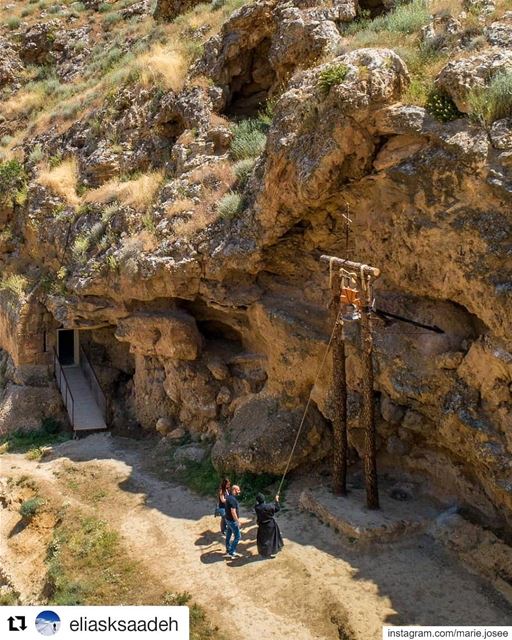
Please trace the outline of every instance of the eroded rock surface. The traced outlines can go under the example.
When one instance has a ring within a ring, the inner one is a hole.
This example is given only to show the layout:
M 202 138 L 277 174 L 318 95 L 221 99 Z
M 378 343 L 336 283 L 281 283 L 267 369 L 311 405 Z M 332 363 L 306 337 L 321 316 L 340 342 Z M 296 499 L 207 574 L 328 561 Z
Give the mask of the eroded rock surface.
M 327 7 L 310 2 L 260 0 L 237 9 L 205 45 L 182 90 L 153 90 L 135 80 L 122 84 L 67 126 L 38 130 L 18 148 L 29 159 L 35 144 L 51 158 L 68 155 L 76 160 L 76 192 L 70 198 L 51 182 L 39 180 L 37 163 L 25 161 L 26 198 L 1 197 L 0 216 L 9 232 L 2 235 L 2 269 L 27 276 L 27 291 L 15 295 L 20 283 L 12 279 L 0 293 L 0 347 L 10 354 L 0 359 L 0 382 L 5 388 L 1 414 L 24 385 L 51 389 L 52 355 L 58 328 L 76 328 L 112 404 L 112 423 L 116 428 L 155 431 L 167 439 L 193 438 L 197 442 L 183 457 L 194 460 L 209 445 L 217 468 L 280 474 L 284 470 L 307 399 L 312 391 L 312 404 L 291 465 L 294 469 L 329 456 L 332 436 L 331 358 L 327 359 L 312 390 L 329 338 L 329 275 L 318 260 L 325 253 L 374 264 L 383 272 L 374 287 L 378 309 L 440 330 L 375 317 L 375 389 L 379 466 L 426 478 L 436 496 L 468 507 L 495 527 L 512 526 L 512 268 L 510 252 L 512 197 L 511 120 L 505 116 L 486 129 L 464 116 L 443 124 L 420 106 L 403 104 L 411 75 L 400 55 L 386 48 L 345 49 L 343 25 L 356 15 L 356 3 L 338 1 Z M 492 46 L 447 62 L 436 83 L 465 114 L 471 89 L 487 87 L 496 74 L 512 68 L 512 52 L 506 42 L 508 16 L 492 22 L 484 35 Z M 364 455 L 364 435 L 360 425 L 362 374 L 358 326 L 347 324 L 347 366 L 349 385 L 349 438 L 351 460 Z M 261 131 L 257 153 L 236 166 L 230 149 L 236 131 L 228 118 L 255 118 L 269 99 L 273 109 Z M 27 62 L 59 59 L 60 36 L 50 37 L 48 28 L 25 31 Z M 436 16 L 422 33 L 425 42 L 458 35 L 461 21 Z M 138 182 L 141 172 L 150 172 L 156 184 L 151 202 L 136 200 L 147 183 Z M 234 214 L 218 215 L 218 203 L 235 191 L 241 205 Z

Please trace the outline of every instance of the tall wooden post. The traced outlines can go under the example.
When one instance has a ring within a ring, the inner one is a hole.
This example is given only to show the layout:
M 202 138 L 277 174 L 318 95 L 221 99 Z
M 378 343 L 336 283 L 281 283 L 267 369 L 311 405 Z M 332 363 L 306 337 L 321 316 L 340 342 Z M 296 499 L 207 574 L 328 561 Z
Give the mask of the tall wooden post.
M 365 444 L 364 463 L 367 505 L 368 509 L 379 509 L 378 483 L 376 457 L 376 436 L 374 402 L 373 392 L 374 380 L 372 355 L 373 349 L 372 324 L 371 313 L 372 300 L 371 288 L 369 282 L 370 278 L 377 278 L 380 274 L 380 270 L 374 267 L 322 254 L 320 260 L 332 267 L 351 269 L 360 275 L 361 293 L 364 297 L 364 307 L 361 319 L 362 363 L 363 369 L 362 398 L 361 424 L 365 432 Z M 346 439 L 346 386 L 344 400 L 345 412 L 338 413 L 338 400 L 342 401 L 343 397 L 339 395 L 336 386 L 337 379 L 341 377 L 345 380 L 345 364 L 344 341 L 335 334 L 333 360 L 334 358 L 335 410 L 334 430 L 335 450 L 333 484 L 334 491 L 340 488 L 336 483 L 341 465 L 339 454 L 344 445 L 336 439 L 343 436 L 341 424 L 341 418 L 338 422 L 338 416 L 344 416 L 345 434 Z M 341 362 L 339 355 L 343 355 L 343 373 L 337 369 L 337 363 Z M 339 293 L 340 285 L 338 276 L 336 287 Z M 345 475 L 346 473 L 346 452 L 345 454 Z M 342 326 L 340 329 L 342 337 Z
M 372 509 L 379 509 L 379 502 L 376 457 L 376 435 L 374 401 L 373 389 L 374 385 L 373 363 L 372 359 L 373 347 L 371 310 L 371 301 L 368 293 L 361 319 L 361 332 L 363 376 L 362 385 L 362 409 L 361 420 L 365 433 L 365 448 L 364 461 L 367 508 Z
M 347 400 L 346 377 L 345 348 L 343 320 L 340 313 L 341 309 L 340 295 L 341 291 L 341 282 L 338 274 L 335 270 L 332 274 L 331 284 L 332 288 L 331 309 L 331 317 L 334 324 L 333 347 L 333 387 L 332 391 L 334 403 L 333 430 L 333 452 L 332 485 L 333 493 L 337 495 L 346 495 L 347 457 L 348 448 L 347 433 Z

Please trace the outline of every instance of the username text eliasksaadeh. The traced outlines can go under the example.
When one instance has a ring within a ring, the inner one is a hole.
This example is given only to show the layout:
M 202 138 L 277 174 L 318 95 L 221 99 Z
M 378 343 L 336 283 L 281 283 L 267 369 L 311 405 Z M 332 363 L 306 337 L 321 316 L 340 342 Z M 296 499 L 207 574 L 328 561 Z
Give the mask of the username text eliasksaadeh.
M 119 619 L 108 616 L 107 618 L 97 619 L 89 619 L 85 617 L 81 617 L 71 621 L 69 627 L 71 632 L 172 632 L 177 632 L 179 629 L 178 621 L 170 617 L 163 619 L 156 617 L 148 619 Z

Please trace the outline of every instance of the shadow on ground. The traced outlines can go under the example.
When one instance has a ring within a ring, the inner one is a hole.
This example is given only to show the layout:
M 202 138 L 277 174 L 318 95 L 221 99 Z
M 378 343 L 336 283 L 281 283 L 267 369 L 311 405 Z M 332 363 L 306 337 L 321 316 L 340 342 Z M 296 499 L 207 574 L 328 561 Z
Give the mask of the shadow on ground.
M 367 590 L 386 600 L 388 613 L 382 624 L 439 625 L 494 625 L 507 624 L 512 614 L 512 608 L 485 584 L 461 566 L 428 536 L 415 536 L 399 543 L 391 543 L 380 548 L 366 548 L 337 534 L 309 514 L 300 512 L 297 507 L 299 494 L 305 483 L 295 479 L 288 492 L 287 510 L 279 519 L 285 542 L 284 554 L 295 544 L 315 551 L 319 571 L 328 556 L 340 562 L 344 572 L 350 572 L 351 581 L 360 581 Z M 55 448 L 51 456 L 43 460 L 43 464 L 62 457 L 78 463 L 112 458 L 127 465 L 129 476 L 118 484 L 121 490 L 144 495 L 144 508 L 153 509 L 170 518 L 197 521 L 213 513 L 215 498 L 205 499 L 161 476 L 161 469 L 155 469 L 154 443 L 95 434 L 83 440 L 67 442 Z M 224 554 L 224 540 L 218 530 L 219 520 L 212 518 L 212 527 L 201 532 L 194 543 L 201 551 L 200 560 L 205 566 L 223 562 L 233 570 L 240 570 L 246 565 L 258 563 L 263 567 L 275 567 L 282 558 L 263 560 L 257 554 L 255 525 L 245 526 L 238 550 L 244 557 L 226 561 Z M 332 588 L 339 603 L 343 605 L 343 592 L 336 594 L 337 574 L 332 572 L 324 577 L 326 588 Z M 290 573 L 286 578 L 293 584 L 296 579 L 298 589 L 308 589 L 308 578 Z M 242 519 L 253 516 L 248 510 L 242 510 Z M 468 619 L 468 598 L 472 616 Z

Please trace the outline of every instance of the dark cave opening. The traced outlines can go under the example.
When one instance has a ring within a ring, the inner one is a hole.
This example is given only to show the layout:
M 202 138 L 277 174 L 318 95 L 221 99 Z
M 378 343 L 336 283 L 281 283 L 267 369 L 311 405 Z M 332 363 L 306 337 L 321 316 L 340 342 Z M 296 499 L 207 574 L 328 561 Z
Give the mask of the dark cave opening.
M 230 91 L 225 110 L 225 114 L 231 117 L 255 117 L 265 104 L 270 90 L 275 80 L 275 73 L 269 62 L 270 38 L 264 38 L 256 47 L 246 53 L 246 58 L 241 62 L 242 72 L 232 77 L 230 83 Z
M 207 341 L 215 341 L 222 340 L 242 345 L 242 338 L 238 331 L 229 325 L 217 320 L 201 320 L 196 322 L 200 332 Z

